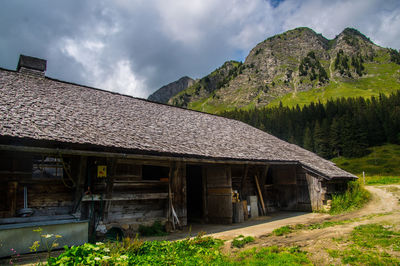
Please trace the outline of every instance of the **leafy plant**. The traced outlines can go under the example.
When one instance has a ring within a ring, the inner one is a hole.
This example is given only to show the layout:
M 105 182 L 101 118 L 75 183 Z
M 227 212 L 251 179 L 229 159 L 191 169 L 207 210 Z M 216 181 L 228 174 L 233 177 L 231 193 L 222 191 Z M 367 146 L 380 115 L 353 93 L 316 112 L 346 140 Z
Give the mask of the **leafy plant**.
M 137 239 L 124 239 L 120 242 L 111 242 L 105 243 L 99 242 L 95 244 L 91 244 L 87 243 L 83 245 L 69 248 L 65 246 L 65 252 L 56 258 L 49 258 L 47 262 L 51 265 L 140 265 L 191 265 L 200 264 L 204 265 L 213 263 L 214 264 L 222 263 L 225 259 L 224 255 L 218 250 L 223 243 L 222 240 L 212 238 L 199 235 L 192 239 L 188 238 L 184 240 L 172 242 L 168 241 L 141 241 Z
M 238 235 L 240 236 L 235 237 L 232 242 L 232 247 L 242 248 L 243 247 L 247 244 L 255 241 L 254 237 L 250 236 L 245 237 L 242 235 Z
M 51 254 L 52 251 L 59 246 L 59 243 L 56 241 L 63 236 L 59 235 L 49 234 L 43 234 L 43 229 L 39 227 L 39 228 L 33 230 L 33 231 L 38 233 L 40 240 L 34 241 L 32 245 L 29 248 L 31 252 L 36 252 L 34 253 L 38 254 L 38 250 L 42 247 L 46 250 L 48 254 L 48 258 L 50 258 Z M 39 256 L 38 256 L 37 256 L 40 262 L 41 260 Z
M 330 211 L 330 214 L 336 214 L 345 212 L 361 208 L 364 204 L 368 202 L 371 196 L 369 192 L 357 181 L 353 181 L 348 183 L 348 188 L 345 193 L 341 194 L 337 194 L 332 196 L 332 202 Z

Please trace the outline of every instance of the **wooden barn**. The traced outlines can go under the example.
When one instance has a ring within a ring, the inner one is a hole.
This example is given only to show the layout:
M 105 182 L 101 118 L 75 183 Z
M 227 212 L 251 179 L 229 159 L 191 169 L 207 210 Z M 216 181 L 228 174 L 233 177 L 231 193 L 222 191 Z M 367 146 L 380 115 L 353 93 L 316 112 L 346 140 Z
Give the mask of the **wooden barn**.
M 49 231 L 64 234 L 65 244 L 78 244 L 87 240 L 87 236 L 99 232 L 105 233 L 115 226 L 127 233 L 137 231 L 139 224 L 150 224 L 157 220 L 172 226 L 184 226 L 193 221 L 208 223 L 232 223 L 236 206 L 233 201 L 248 199 L 261 214 L 277 210 L 318 210 L 327 205 L 332 194 L 343 191 L 348 181 L 357 177 L 336 167 L 333 163 L 295 145 L 288 143 L 244 123 L 222 117 L 151 102 L 133 97 L 45 77 L 46 61 L 21 55 L 16 71 L 0 69 L 0 240 L 0 257 L 8 255 L 9 251 L 5 250 L 16 237 L 27 237 L 32 228 L 40 226 Z M 234 200 L 232 192 L 237 192 Z

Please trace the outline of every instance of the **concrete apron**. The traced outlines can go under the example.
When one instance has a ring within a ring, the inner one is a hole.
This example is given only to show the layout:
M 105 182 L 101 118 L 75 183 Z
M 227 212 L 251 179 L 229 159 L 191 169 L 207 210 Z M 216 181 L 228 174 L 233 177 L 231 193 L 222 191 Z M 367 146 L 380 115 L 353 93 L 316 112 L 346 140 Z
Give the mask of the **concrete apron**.
M 40 246 L 37 251 L 47 251 L 47 249 L 44 242 L 40 243 L 41 235 L 53 234 L 54 235 L 61 235 L 62 237 L 57 239 L 58 247 L 77 245 L 82 245 L 88 241 L 88 221 L 62 220 L 56 220 L 54 221 L 49 221 L 25 223 L 0 225 L 0 258 L 20 254 L 25 254 L 31 252 L 30 248 L 35 241 L 39 241 Z M 54 236 L 47 238 L 49 245 L 53 242 Z M 33 230 L 40 228 L 42 229 L 42 233 L 34 232 Z

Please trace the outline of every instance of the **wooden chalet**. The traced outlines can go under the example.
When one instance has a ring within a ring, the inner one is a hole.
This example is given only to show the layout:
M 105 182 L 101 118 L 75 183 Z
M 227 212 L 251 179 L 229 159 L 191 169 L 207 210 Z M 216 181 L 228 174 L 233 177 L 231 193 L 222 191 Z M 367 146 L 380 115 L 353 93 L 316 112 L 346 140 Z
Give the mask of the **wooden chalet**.
M 46 60 L 21 55 L 16 71 L 0 68 L 0 257 L 10 255 L 5 248 L 12 246 L 13 240 L 27 236 L 32 229 L 41 226 L 44 230 L 64 235 L 65 244 L 79 244 L 87 241 L 88 236 L 98 232 L 104 233 L 114 227 L 122 230 L 126 233 L 135 232 L 140 224 L 148 225 L 156 221 L 167 222 L 172 226 L 184 226 L 193 220 L 208 223 L 232 223 L 235 206 L 232 202 L 232 192 L 237 190 L 239 199 L 244 200 L 251 196 L 257 196 L 254 208 L 258 208 L 261 214 L 277 210 L 309 211 L 321 209 L 328 204 L 332 194 L 344 191 L 347 182 L 357 177 L 338 168 L 332 163 L 298 146 L 286 142 L 239 121 L 153 102 L 111 92 L 45 77 Z

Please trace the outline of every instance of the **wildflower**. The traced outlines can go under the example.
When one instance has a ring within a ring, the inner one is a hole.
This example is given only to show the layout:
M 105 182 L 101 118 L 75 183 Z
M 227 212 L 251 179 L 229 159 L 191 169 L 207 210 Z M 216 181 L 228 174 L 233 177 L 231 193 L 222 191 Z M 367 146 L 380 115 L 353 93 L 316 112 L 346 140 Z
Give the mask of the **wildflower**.
M 101 247 L 94 247 L 93 249 L 94 251 L 98 251 L 100 248 Z
M 62 238 L 62 236 L 60 235 L 55 235 L 56 238 Z
M 54 234 L 44 234 L 46 235 L 41 235 L 41 237 L 46 238 L 50 238 L 54 236 Z
M 111 258 L 112 257 L 105 255 L 107 256 L 103 256 L 102 258 L 103 260 L 107 260 Z
M 126 255 L 121 255 L 120 258 L 124 260 L 127 260 L 128 258 L 128 256 Z
M 35 232 L 41 233 L 42 231 L 42 230 L 39 226 L 39 228 L 32 230 Z
M 105 243 L 100 242 L 96 242 L 96 245 L 103 245 Z
M 103 252 L 110 252 L 110 250 L 111 249 L 107 248 L 102 249 L 105 251 Z
M 98 257 L 96 257 L 95 256 L 94 260 L 98 261 L 102 259 Z
M 29 248 L 32 253 L 33 251 L 36 252 L 39 247 L 40 246 L 39 241 L 35 241 L 35 243 L 34 241 L 31 247 L 29 247 Z

